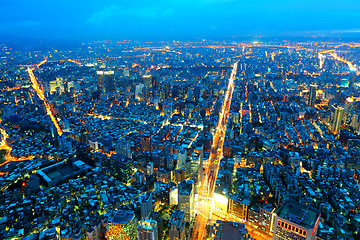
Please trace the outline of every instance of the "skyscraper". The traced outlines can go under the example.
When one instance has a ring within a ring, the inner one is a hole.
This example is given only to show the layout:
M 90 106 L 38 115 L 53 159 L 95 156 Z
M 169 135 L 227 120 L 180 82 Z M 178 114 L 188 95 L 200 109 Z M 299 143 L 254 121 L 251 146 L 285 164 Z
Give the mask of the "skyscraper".
M 312 240 L 316 239 L 318 229 L 318 225 L 320 221 L 320 212 L 307 206 L 307 205 L 291 201 L 286 201 L 278 210 L 276 213 L 274 227 L 273 240 Z
M 343 114 L 342 119 L 344 123 L 350 123 L 352 115 L 354 111 L 354 98 L 350 97 L 348 97 L 345 101 L 344 111 Z
M 310 85 L 310 90 L 309 94 L 308 105 L 309 107 L 313 107 L 315 103 L 316 97 L 316 95 L 317 85 Z
M 150 75 L 143 75 L 143 79 L 145 88 L 149 89 L 150 88 L 152 87 L 152 76 Z
M 185 235 L 185 222 L 186 222 L 184 218 L 185 216 L 184 212 L 183 212 L 179 210 L 175 210 L 172 214 L 169 221 L 169 240 L 184 240 L 186 236 Z
M 115 91 L 115 84 L 114 71 L 97 71 L 98 83 L 98 90 L 99 90 L 104 93 L 113 92 Z
M 189 180 L 187 181 L 183 181 L 178 184 L 178 189 L 179 187 L 178 194 L 178 208 L 184 212 L 185 214 L 185 221 L 190 222 L 191 220 L 194 216 L 194 182 L 193 180 Z
M 134 212 L 130 211 L 118 211 L 115 216 L 108 221 L 107 226 L 106 238 L 109 240 L 131 240 L 136 239 L 137 235 L 137 221 Z
M 339 133 L 342 119 L 343 111 L 345 109 L 339 106 L 338 106 L 336 107 L 335 108 L 335 112 L 333 121 L 331 127 L 332 132 L 337 133 Z
M 151 219 L 143 219 L 138 226 L 138 240 L 158 240 L 158 226 L 156 221 Z
M 141 218 L 143 219 L 148 217 L 152 211 L 152 200 L 153 198 L 152 193 L 142 193 L 140 199 L 141 199 L 140 204 Z

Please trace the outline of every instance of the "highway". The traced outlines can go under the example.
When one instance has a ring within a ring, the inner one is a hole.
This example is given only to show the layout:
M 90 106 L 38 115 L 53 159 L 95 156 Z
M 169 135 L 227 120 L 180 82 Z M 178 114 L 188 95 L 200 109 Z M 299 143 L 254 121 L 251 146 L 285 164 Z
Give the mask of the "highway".
M 196 208 L 197 216 L 193 228 L 193 232 L 191 238 L 192 240 L 199 239 L 204 239 L 206 231 L 205 229 L 207 222 L 211 219 L 212 211 L 212 207 L 208 207 L 213 205 L 213 198 L 218 171 L 219 167 L 219 163 L 222 157 L 223 145 L 225 137 L 226 130 L 229 112 L 231 104 L 232 95 L 234 90 L 234 82 L 237 70 L 238 63 L 236 62 L 233 66 L 232 72 L 229 81 L 222 108 L 220 113 L 219 118 L 216 129 L 213 139 L 213 144 L 211 150 L 210 157 L 207 165 L 205 165 L 204 175 L 201 184 L 199 188 L 199 200 L 200 200 L 197 204 L 197 210 Z

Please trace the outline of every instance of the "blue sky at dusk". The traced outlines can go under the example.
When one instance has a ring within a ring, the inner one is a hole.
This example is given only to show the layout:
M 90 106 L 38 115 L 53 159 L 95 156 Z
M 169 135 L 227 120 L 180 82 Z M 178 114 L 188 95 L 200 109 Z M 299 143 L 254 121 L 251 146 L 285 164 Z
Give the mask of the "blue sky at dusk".
M 0 36 L 5 37 L 92 40 L 115 39 L 177 38 L 206 37 L 225 37 L 251 35 L 301 35 L 324 34 L 360 34 L 360 0 L 238 0 L 130 0 L 126 1 L 120 0 L 90 0 L 84 1 L 64 0 L 58 1 L 40 0 L 36 1 L 24 0 L 14 0 L 8 1 L 0 0 L 1 11 L 0 20 Z

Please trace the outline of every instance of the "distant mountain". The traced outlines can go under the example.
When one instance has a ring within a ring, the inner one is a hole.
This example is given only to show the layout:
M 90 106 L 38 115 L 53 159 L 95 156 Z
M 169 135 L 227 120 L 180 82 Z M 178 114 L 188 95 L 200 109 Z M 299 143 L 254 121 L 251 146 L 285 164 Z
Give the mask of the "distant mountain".
M 16 39 L 12 39 L 5 42 L 7 46 L 15 50 L 43 50 L 56 48 L 57 49 L 69 49 L 79 47 L 81 43 L 79 41 L 71 40 L 58 40 L 42 39 L 20 38 Z

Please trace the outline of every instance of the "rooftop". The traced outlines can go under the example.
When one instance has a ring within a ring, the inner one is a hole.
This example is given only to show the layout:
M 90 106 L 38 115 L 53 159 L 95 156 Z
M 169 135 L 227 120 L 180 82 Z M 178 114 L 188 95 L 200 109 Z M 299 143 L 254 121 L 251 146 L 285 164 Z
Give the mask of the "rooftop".
M 307 205 L 291 201 L 286 201 L 279 209 L 277 212 L 277 215 L 282 218 L 300 225 L 308 229 L 314 228 L 316 222 L 320 215 L 320 212 L 307 206 Z
M 183 212 L 179 210 L 175 210 L 175 212 L 174 210 L 169 221 L 169 225 L 176 225 L 178 228 L 181 227 L 181 226 L 183 222 L 184 216 L 184 212 Z
M 128 224 L 135 216 L 134 212 L 130 211 L 118 211 L 111 221 L 109 222 L 120 224 Z

